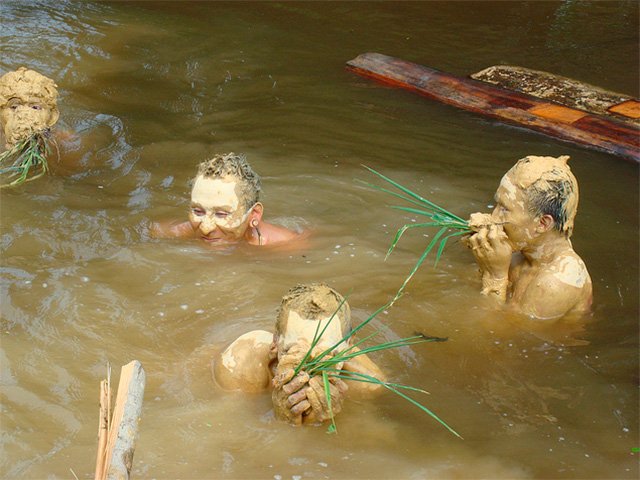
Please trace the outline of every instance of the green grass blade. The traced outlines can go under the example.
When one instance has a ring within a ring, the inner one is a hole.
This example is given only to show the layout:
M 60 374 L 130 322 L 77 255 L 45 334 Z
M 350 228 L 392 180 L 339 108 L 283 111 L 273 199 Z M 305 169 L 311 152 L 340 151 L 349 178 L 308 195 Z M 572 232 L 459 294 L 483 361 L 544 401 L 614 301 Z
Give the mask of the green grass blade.
M 376 175 L 380 178 L 386 181 L 406 194 L 422 203 L 429 206 L 434 209 L 446 214 L 464 223 L 464 220 L 436 204 L 426 199 L 405 187 L 387 177 L 373 169 L 365 165 L 361 165 L 365 168 Z
M 426 407 L 393 387 L 383 384 L 383 386 L 393 392 L 407 400 L 425 412 L 446 428 L 446 429 L 459 438 L 462 439 L 464 438 L 452 428 L 445 422 L 441 419 L 434 413 Z
M 385 257 L 385 262 L 389 256 L 395 248 L 401 237 L 406 230 L 413 228 L 429 226 L 436 226 L 439 224 L 432 222 L 427 223 L 413 224 L 407 224 L 402 227 L 397 231 L 396 235 L 389 248 Z
M 330 387 L 327 373 L 322 371 L 323 384 L 328 407 L 331 420 L 331 424 L 326 433 L 337 433 L 337 429 L 331 403 Z
M 461 222 L 450 216 L 437 212 L 429 212 L 425 210 L 416 209 L 411 207 L 397 206 L 391 206 L 390 208 L 428 217 L 434 221 L 432 226 L 446 226 L 457 229 L 469 229 L 468 221 Z
M 408 276 L 404 281 L 397 293 L 392 303 L 399 298 L 403 291 L 406 286 L 422 264 L 441 236 L 446 232 L 447 228 L 443 227 L 436 233 L 431 241 L 428 245 Z
M 351 381 L 355 381 L 377 385 L 385 384 L 397 388 L 429 395 L 431 394 L 425 390 L 407 385 L 389 382 L 385 382 L 372 376 L 358 372 L 346 371 L 327 368 L 322 371 L 326 371 L 328 375 L 345 380 Z
M 420 393 L 429 393 L 423 390 L 400 384 L 396 384 L 382 381 L 372 376 L 356 372 L 343 372 L 338 374 L 334 374 L 334 376 L 347 380 L 351 380 L 380 385 L 398 395 L 416 406 L 446 428 L 446 429 L 459 438 L 463 440 L 463 437 L 435 414 L 435 413 L 420 403 L 400 391 L 401 389 L 419 392 Z M 323 375 L 328 375 L 328 372 L 323 372 Z M 349 378 L 353 373 L 353 377 Z
M 297 375 L 311 355 L 313 350 L 330 324 L 338 313 L 347 300 L 348 296 L 347 294 L 341 301 L 336 309 L 332 314 L 322 330 L 323 331 L 318 332 L 320 326 L 322 322 L 318 322 L 311 346 L 305 355 L 300 363 L 294 371 L 294 376 Z M 336 345 L 336 346 L 340 345 L 341 342 Z M 329 350 L 332 351 L 333 349 Z
M 316 370 L 316 366 L 320 365 L 328 359 L 324 358 L 319 355 L 317 357 L 310 360 L 305 363 L 305 371 L 311 376 Z M 340 356 L 345 355 L 357 348 L 361 344 L 369 340 L 380 333 L 380 331 L 375 331 L 375 332 L 362 339 L 358 341 L 339 353 Z
M 338 346 L 344 343 L 356 333 L 369 323 L 381 312 L 389 308 L 392 304 L 395 299 L 390 302 L 380 307 L 365 320 L 358 325 L 349 332 L 344 335 L 342 339 L 316 356 L 316 358 L 322 358 L 326 356 L 330 353 L 334 351 Z
M 380 191 L 413 204 L 422 208 L 431 208 L 430 206 L 416 200 L 410 197 L 405 196 L 401 194 L 377 185 L 362 181 L 363 180 L 356 179 L 357 182 L 376 190 Z
M 47 173 L 49 169 L 46 157 L 49 151 L 48 140 L 48 131 L 36 133 L 21 142 L 17 143 L 14 147 L 0 155 L 0 166 L 5 165 L 11 161 L 10 165 L 0 168 L 0 175 L 5 175 L 5 183 L 0 184 L 0 188 L 16 186 L 25 182 L 34 180 Z
M 467 234 L 469 231 L 464 230 L 466 231 L 461 231 L 452 233 L 444 237 L 441 241 L 438 249 L 436 253 L 436 258 L 434 263 L 434 267 L 438 265 L 437 264 L 443 252 L 445 246 L 448 240 L 453 237 Z
M 360 349 L 361 350 L 354 350 L 355 346 L 350 347 L 332 356 L 308 362 L 305 366 L 305 370 L 310 376 L 327 368 L 346 362 L 358 356 L 370 353 L 394 348 L 405 347 L 421 343 L 434 342 L 441 342 L 449 339 L 446 338 L 427 336 L 421 333 L 413 336 L 385 342 Z M 356 343 L 356 345 L 360 345 L 365 340 L 380 332 L 376 331 L 375 333 Z

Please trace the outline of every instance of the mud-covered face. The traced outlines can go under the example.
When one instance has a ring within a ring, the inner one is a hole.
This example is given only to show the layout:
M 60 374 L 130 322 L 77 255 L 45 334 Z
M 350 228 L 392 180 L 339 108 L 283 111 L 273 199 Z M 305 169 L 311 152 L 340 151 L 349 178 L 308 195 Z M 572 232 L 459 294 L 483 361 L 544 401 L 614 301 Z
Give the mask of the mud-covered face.
M 327 327 L 318 343 L 318 347 L 322 350 L 331 347 L 339 342 L 344 336 L 341 330 L 341 324 L 340 320 L 336 315 L 330 322 L 331 314 L 321 318 L 315 319 L 306 318 L 294 310 L 289 310 L 287 319 L 285 331 L 278 339 L 278 351 L 281 352 L 287 351 L 290 347 L 302 341 L 311 344 L 315 335 L 316 331 L 322 331 L 325 326 L 328 323 Z
M 201 175 L 195 179 L 191 195 L 191 209 L 189 215 L 189 220 L 193 229 L 202 240 L 212 243 L 235 243 L 242 239 L 248 227 L 251 208 L 247 211 L 243 207 L 244 203 L 238 195 L 237 181 L 234 177 L 216 178 L 206 178 Z
M 496 206 L 492 214 L 493 221 L 497 223 L 502 223 L 505 232 L 512 247 L 515 251 L 519 251 L 528 245 L 535 236 L 537 223 L 535 218 L 530 214 L 527 208 L 526 199 L 524 191 L 516 185 L 510 173 L 507 173 L 502 179 L 495 195 Z
M 32 134 L 46 129 L 53 125 L 58 119 L 58 112 L 43 102 L 42 99 L 36 96 L 25 95 L 11 98 L 0 111 L 0 121 L 6 144 L 6 148 L 11 148 L 17 143 L 27 138 Z

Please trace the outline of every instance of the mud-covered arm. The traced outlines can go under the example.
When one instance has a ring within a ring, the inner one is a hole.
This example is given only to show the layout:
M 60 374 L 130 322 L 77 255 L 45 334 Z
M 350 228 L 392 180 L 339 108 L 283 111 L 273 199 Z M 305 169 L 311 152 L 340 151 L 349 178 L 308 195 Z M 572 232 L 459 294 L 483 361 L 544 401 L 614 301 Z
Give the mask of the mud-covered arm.
M 241 336 L 214 358 L 213 365 L 213 375 L 216 382 L 223 388 L 227 390 L 239 390 L 250 393 L 263 391 L 269 388 L 271 380 L 271 376 L 269 368 L 270 350 L 274 334 L 261 330 L 255 330 Z

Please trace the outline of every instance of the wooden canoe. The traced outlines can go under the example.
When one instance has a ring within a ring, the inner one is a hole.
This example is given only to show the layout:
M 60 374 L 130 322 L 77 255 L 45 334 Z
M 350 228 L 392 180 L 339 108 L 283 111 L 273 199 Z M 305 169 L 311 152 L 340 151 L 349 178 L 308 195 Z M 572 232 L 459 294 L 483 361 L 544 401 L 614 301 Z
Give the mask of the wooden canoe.
M 500 88 L 469 78 L 460 77 L 407 61 L 377 53 L 364 53 L 347 63 L 347 68 L 357 74 L 397 87 L 403 88 L 453 106 L 501 120 L 508 123 L 518 124 L 554 137 L 620 156 L 640 163 L 640 130 L 637 126 L 620 122 L 614 119 L 572 108 L 526 94 Z
M 517 66 L 498 65 L 486 68 L 481 71 L 470 75 L 473 79 L 492 84 L 500 88 L 524 93 L 540 99 L 576 109 L 599 115 L 607 116 L 624 123 L 640 126 L 640 101 L 627 95 L 610 91 L 573 79 L 550 73 Z

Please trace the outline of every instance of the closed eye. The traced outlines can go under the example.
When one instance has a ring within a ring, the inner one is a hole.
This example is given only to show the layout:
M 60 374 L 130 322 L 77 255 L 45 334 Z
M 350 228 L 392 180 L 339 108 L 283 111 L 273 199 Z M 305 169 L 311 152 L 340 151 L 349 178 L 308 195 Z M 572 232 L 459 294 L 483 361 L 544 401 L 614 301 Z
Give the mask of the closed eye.
M 192 207 L 191 211 L 192 211 L 193 214 L 197 216 L 201 216 L 205 215 L 205 213 L 204 209 L 197 207 Z
M 216 217 L 219 218 L 225 218 L 230 214 L 227 212 L 221 211 L 217 211 L 215 214 Z

